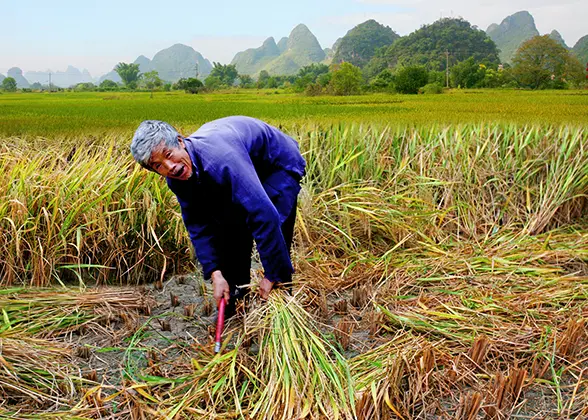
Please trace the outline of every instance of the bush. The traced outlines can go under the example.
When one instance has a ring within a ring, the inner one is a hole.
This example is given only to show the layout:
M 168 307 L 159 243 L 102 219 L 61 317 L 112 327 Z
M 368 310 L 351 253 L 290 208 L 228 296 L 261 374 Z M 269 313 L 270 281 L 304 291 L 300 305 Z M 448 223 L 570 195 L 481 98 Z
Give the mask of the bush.
M 439 94 L 443 93 L 443 89 L 442 86 L 437 83 L 430 83 L 419 89 L 419 93 L 426 94 Z
M 393 89 L 394 83 L 394 75 L 389 69 L 385 69 L 377 75 L 371 82 L 371 86 L 372 90 L 377 91 L 385 91 Z
M 330 88 L 335 95 L 356 95 L 361 93 L 361 87 L 363 79 L 361 71 L 359 68 L 349 63 L 344 62 L 339 65 L 335 65 L 330 83 Z
M 199 79 L 195 78 L 188 78 L 186 79 L 182 78 L 171 87 L 175 90 L 183 90 L 187 93 L 193 94 L 197 94 L 203 90 L 203 83 Z M 214 78 L 217 79 L 219 78 Z
M 429 76 L 427 70 L 423 67 L 411 66 L 402 68 L 396 72 L 395 83 L 396 90 L 400 93 L 409 94 L 417 94 L 420 88 L 427 84 Z
M 306 96 L 316 96 L 321 95 L 323 91 L 322 86 L 318 83 L 314 83 L 307 85 L 307 86 L 304 92 Z

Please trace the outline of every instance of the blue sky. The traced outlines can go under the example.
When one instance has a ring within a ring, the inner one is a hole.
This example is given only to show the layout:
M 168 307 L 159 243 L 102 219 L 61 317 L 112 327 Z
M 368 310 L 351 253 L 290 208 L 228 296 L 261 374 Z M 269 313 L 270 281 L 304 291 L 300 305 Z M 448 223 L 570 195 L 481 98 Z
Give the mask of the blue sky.
M 439 1 L 431 0 L 313 0 L 284 1 L 252 0 L 245 1 L 227 0 L 206 1 L 169 0 L 165 2 L 149 0 L 137 1 L 111 0 L 93 1 L 28 1 L 0 0 L 0 73 L 5 74 L 8 67 L 17 66 L 24 70 L 64 70 L 70 64 L 81 69 L 86 68 L 95 76 L 108 72 L 118 61 L 133 61 L 140 53 L 150 58 L 158 51 L 175 43 L 189 44 L 212 61 L 230 62 L 235 53 L 246 48 L 259 46 L 264 39 L 271 36 L 278 40 L 299 23 L 305 23 L 316 36 L 323 47 L 329 47 L 352 27 L 368 19 L 373 18 L 404 35 L 443 16 L 461 16 L 484 30 L 492 22 L 499 23 L 506 16 L 520 10 L 528 10 L 534 15 L 539 31 L 545 33 L 557 28 L 571 47 L 582 36 L 587 34 L 588 2 L 584 0 L 484 0 L 478 1 L 456 0 Z

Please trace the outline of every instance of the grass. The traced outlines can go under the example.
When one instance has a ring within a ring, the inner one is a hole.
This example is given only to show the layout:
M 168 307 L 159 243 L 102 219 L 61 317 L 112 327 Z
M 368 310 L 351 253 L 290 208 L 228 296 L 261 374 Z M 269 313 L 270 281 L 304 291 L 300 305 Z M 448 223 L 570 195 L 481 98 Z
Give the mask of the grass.
M 411 97 L 376 95 L 348 98 L 310 98 L 265 92 L 207 96 L 120 94 L 0 95 L 3 118 L 0 162 L 0 296 L 0 416 L 27 416 L 54 411 L 56 417 L 187 418 L 403 418 L 505 418 L 519 415 L 580 418 L 587 415 L 588 336 L 585 321 L 588 311 L 588 150 L 584 92 L 456 92 L 448 95 Z M 256 115 L 279 124 L 300 143 L 309 167 L 299 202 L 296 251 L 297 285 L 294 298 L 275 292 L 269 302 L 248 313 L 243 327 L 228 332 L 223 353 L 214 355 L 209 345 L 165 339 L 165 349 L 150 348 L 146 331 L 160 315 L 154 315 L 140 328 L 137 312 L 151 305 L 135 291 L 84 290 L 91 283 L 133 284 L 163 280 L 175 273 L 193 271 L 188 242 L 173 195 L 155 175 L 139 169 L 130 159 L 127 143 L 134 127 L 142 118 L 165 118 L 190 132 L 203 120 L 234 113 Z M 125 341 L 106 345 L 124 355 L 121 378 L 116 385 L 101 385 L 75 368 L 76 351 L 65 339 L 88 329 L 110 336 L 109 321 L 123 325 Z M 81 290 L 38 288 L 74 284 Z M 173 362 L 158 359 L 173 347 Z
M 563 124 L 586 126 L 585 116 L 588 111 L 588 94 L 584 91 L 543 91 L 535 92 L 504 90 L 456 90 L 448 94 L 438 95 L 400 95 L 378 94 L 347 97 L 307 97 L 275 90 L 237 90 L 227 94 L 190 95 L 176 92 L 157 92 L 152 100 L 147 93 L 21 93 L 0 95 L 0 112 L 2 116 L 0 136 L 14 136 L 53 137 L 62 135 L 87 137 L 124 132 L 125 144 L 143 119 L 160 119 L 169 122 L 186 134 L 193 132 L 204 122 L 229 115 L 246 115 L 263 119 L 275 125 L 289 128 L 310 123 L 328 126 L 332 124 L 356 122 L 383 125 L 418 126 L 434 124 L 472 123 Z

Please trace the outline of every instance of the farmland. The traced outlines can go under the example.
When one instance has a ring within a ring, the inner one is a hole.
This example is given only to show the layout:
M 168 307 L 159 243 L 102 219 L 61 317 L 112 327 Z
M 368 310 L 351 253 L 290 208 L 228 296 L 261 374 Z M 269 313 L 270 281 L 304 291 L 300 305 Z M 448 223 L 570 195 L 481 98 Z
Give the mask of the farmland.
M 588 296 L 588 95 L 584 92 L 457 91 L 440 96 L 369 95 L 343 98 L 298 96 L 278 91 L 203 95 L 150 94 L 0 94 L 0 269 L 2 322 L 0 329 L 0 415 L 21 418 L 47 411 L 56 416 L 142 418 L 461 418 L 579 418 L 588 415 L 586 300 Z M 134 165 L 127 149 L 133 130 L 142 119 L 164 119 L 188 134 L 205 121 L 232 114 L 251 115 L 280 126 L 299 141 L 309 167 L 299 202 L 294 262 L 297 269 L 294 299 L 276 292 L 265 306 L 255 301 L 244 320 L 231 321 L 223 354 L 214 357 L 209 342 L 213 313 L 210 291 L 197 274 L 174 196 L 160 179 Z
M 560 124 L 585 125 L 588 111 L 588 93 L 584 91 L 536 91 L 465 90 L 443 95 L 392 95 L 380 94 L 346 97 L 307 97 L 276 90 L 236 90 L 226 94 L 197 95 L 157 92 L 151 100 L 148 93 L 54 93 L 0 94 L 1 123 L 0 134 L 7 136 L 20 136 L 27 135 L 47 137 L 75 134 L 90 135 L 127 130 L 130 134 L 142 119 L 160 119 L 171 123 L 189 133 L 206 121 L 229 115 L 246 115 L 266 120 L 276 125 L 301 124 L 329 124 L 343 122 L 390 124 L 396 126 L 443 123 L 511 122 L 521 124 Z

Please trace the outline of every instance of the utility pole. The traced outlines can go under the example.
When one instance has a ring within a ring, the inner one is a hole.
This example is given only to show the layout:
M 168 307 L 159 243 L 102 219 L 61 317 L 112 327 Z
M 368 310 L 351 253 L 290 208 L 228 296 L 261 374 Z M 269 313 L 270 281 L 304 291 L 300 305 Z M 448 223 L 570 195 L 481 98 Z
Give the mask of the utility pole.
M 51 94 L 52 89 L 51 84 L 51 72 L 48 73 L 49 79 L 49 91 Z
M 449 52 L 447 49 L 445 53 L 446 57 L 446 88 L 449 88 Z

